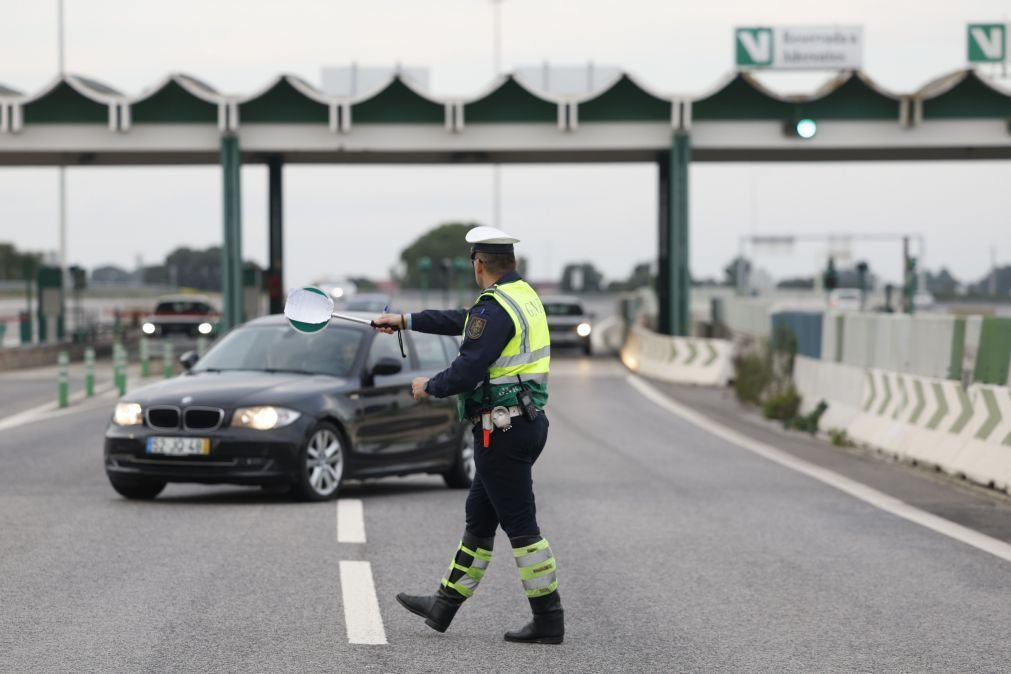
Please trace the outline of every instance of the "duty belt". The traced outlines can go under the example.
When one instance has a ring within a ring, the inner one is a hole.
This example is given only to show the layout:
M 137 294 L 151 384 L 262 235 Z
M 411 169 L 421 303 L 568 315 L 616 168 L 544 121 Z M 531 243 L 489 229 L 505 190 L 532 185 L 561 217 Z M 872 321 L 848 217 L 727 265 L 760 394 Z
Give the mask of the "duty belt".
M 510 418 L 518 417 L 523 415 L 523 410 L 518 406 L 510 406 L 506 409 L 508 409 Z M 474 424 L 479 425 L 481 422 L 481 415 L 469 417 L 469 421 Z

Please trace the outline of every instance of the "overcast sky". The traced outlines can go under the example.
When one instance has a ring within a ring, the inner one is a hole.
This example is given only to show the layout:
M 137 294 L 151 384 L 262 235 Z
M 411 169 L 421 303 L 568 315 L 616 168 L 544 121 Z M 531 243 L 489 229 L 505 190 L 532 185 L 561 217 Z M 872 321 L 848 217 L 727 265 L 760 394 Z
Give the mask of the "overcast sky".
M 251 93 L 285 71 L 319 84 L 322 65 L 427 65 L 434 94 L 475 95 L 492 77 L 492 12 L 490 0 L 372 0 L 368 3 L 313 0 L 175 0 L 166 3 L 131 0 L 66 0 L 66 69 L 93 77 L 135 95 L 171 71 L 190 72 L 228 93 Z M 504 69 L 549 63 L 620 65 L 660 92 L 697 94 L 708 90 L 733 68 L 732 30 L 735 25 L 862 23 L 865 33 L 865 70 L 883 86 L 906 93 L 936 76 L 965 66 L 965 23 L 1007 20 L 1009 4 L 995 0 L 849 0 L 842 2 L 724 0 L 703 4 L 666 0 L 505 0 L 502 8 Z M 960 278 L 975 280 L 987 271 L 992 246 L 1000 262 L 1011 263 L 1011 162 L 885 164 L 693 165 L 691 176 L 691 263 L 693 276 L 717 276 L 736 251 L 741 234 L 909 231 L 925 235 L 927 267 L 947 266 Z M 491 169 L 486 167 L 291 167 L 285 169 L 286 284 L 345 274 L 384 277 L 405 244 L 442 220 L 491 221 Z M 565 261 L 591 259 L 611 278 L 626 276 L 633 264 L 656 256 L 656 170 L 652 165 L 503 167 L 503 228 L 521 238 L 533 278 L 556 277 Z M 152 264 L 177 245 L 204 246 L 221 242 L 220 169 L 202 168 L 80 168 L 68 170 L 68 258 L 89 267 L 109 262 L 132 268 L 138 256 Z M 30 93 L 40 90 L 56 73 L 56 1 L 0 0 L 5 35 L 0 42 L 0 83 Z M 0 237 L 28 250 L 57 249 L 57 181 L 55 169 L 0 169 Z M 266 170 L 251 166 L 243 171 L 244 256 L 266 264 Z M 825 251 L 812 243 L 785 255 L 759 257 L 758 264 L 781 276 L 813 273 Z M 899 244 L 855 244 L 852 252 L 887 277 L 899 277 Z M 809 91 L 825 77 L 781 75 L 767 81 L 784 92 Z

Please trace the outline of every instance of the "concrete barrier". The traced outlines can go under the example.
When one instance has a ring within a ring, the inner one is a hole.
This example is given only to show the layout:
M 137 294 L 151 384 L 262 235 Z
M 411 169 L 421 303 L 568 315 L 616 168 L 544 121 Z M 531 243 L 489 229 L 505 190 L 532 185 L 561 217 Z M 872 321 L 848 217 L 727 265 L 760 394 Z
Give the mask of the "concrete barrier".
M 592 352 L 596 354 L 616 354 L 621 351 L 625 326 L 621 318 L 614 316 L 608 316 L 595 325 L 590 337 Z
M 1011 492 L 1011 389 L 1005 386 L 974 384 L 965 387 L 960 381 L 915 375 L 873 368 L 868 369 L 798 357 L 795 369 L 795 382 L 803 398 L 802 411 L 810 410 L 822 399 L 830 405 L 823 420 L 823 428 L 842 428 L 857 442 L 882 450 L 901 459 L 932 466 L 974 482 Z M 862 380 L 859 407 L 854 407 L 856 379 Z
M 713 386 L 726 386 L 732 376 L 732 343 L 726 340 L 669 336 L 657 334 L 636 325 L 630 329 L 621 351 L 621 359 L 627 368 L 642 375 L 664 381 Z
M 801 356 L 796 356 L 794 367 L 794 383 L 803 400 L 802 412 L 809 413 L 823 400 L 830 404 L 820 421 L 822 428 L 847 428 L 861 412 L 864 390 L 864 373 L 859 369 L 844 365 Z

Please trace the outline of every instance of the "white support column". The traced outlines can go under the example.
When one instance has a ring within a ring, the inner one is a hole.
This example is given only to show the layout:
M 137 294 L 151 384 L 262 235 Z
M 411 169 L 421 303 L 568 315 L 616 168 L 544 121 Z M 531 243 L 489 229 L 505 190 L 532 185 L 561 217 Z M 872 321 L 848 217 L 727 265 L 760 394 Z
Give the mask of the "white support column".
M 337 133 L 339 130 L 339 122 L 340 112 L 338 103 L 334 102 L 329 104 L 328 111 L 328 122 L 330 133 Z

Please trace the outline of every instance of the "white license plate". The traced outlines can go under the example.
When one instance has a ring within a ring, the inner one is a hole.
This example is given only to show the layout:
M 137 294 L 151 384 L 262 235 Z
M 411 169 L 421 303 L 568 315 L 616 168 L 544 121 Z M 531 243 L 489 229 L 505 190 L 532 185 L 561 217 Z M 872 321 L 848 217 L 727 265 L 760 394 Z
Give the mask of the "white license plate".
M 208 438 L 180 437 L 148 437 L 146 450 L 148 454 L 157 454 L 177 456 L 200 455 L 208 455 L 210 442 Z

